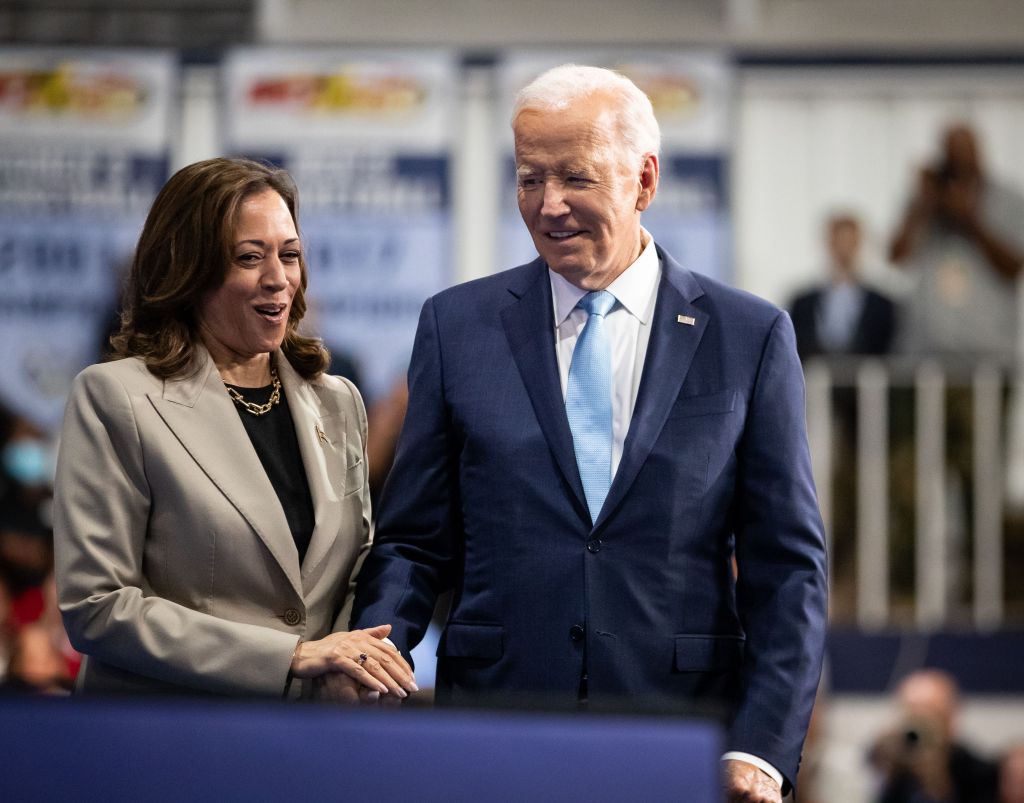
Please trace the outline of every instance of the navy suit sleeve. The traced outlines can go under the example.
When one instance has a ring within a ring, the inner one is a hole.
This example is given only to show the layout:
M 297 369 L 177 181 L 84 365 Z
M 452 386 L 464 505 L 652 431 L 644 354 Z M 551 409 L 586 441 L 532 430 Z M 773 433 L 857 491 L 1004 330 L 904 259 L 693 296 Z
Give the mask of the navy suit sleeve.
M 389 623 L 393 626 L 390 639 L 406 654 L 421 640 L 431 618 L 438 594 L 451 587 L 461 548 L 461 529 L 458 523 L 458 453 L 445 402 L 441 349 L 433 300 L 428 300 L 422 309 L 410 364 L 408 409 L 393 465 L 384 488 L 373 546 L 359 574 L 351 624 L 354 629 Z
M 797 356 L 792 325 L 787 314 L 779 313 L 768 336 L 753 392 L 746 429 L 740 444 L 738 484 L 734 514 L 738 571 L 735 601 L 746 636 L 742 698 L 727 739 L 727 749 L 752 753 L 770 762 L 793 783 L 820 674 L 827 617 L 826 562 L 823 527 L 818 509 L 806 437 L 803 376 Z

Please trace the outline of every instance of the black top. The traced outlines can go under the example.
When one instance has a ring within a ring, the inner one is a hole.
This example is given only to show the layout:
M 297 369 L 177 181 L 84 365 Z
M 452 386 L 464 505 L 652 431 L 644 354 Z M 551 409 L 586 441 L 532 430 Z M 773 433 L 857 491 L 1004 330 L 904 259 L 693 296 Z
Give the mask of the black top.
M 258 416 L 249 413 L 236 403 L 236 409 L 284 510 L 291 533 L 296 545 L 301 563 L 309 546 L 315 523 L 312 499 L 286 395 L 282 387 L 280 401 L 265 414 Z M 272 394 L 272 384 L 262 388 L 248 388 L 230 385 L 248 402 L 264 405 Z

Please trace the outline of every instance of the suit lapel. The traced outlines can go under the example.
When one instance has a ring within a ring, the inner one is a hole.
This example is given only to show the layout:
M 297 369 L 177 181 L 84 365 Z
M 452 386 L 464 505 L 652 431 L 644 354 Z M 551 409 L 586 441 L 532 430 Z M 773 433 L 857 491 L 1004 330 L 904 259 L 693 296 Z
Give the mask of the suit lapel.
M 554 342 L 553 302 L 546 267 L 541 259 L 530 264 L 533 269 L 516 275 L 508 290 L 518 299 L 500 312 L 510 348 L 540 426 L 558 466 L 574 494 L 579 512 L 589 521 L 584 493 L 577 465 L 560 385 Z
M 872 293 L 865 288 L 861 307 L 850 342 L 849 351 L 856 354 L 871 353 L 873 344 L 868 333 L 878 329 L 875 325 L 875 305 Z
M 279 500 L 224 387 L 213 361 L 205 350 L 199 347 L 204 358 L 202 367 L 188 378 L 165 380 L 162 393 L 148 394 L 154 408 L 201 469 L 243 516 L 282 568 L 297 593 L 302 594 L 297 551 Z
M 685 270 L 658 247 L 663 270 L 652 320 L 652 327 L 637 398 L 619 466 L 595 526 L 606 520 L 624 498 L 659 437 L 671 408 L 677 398 L 710 317 L 692 302 L 704 293 L 691 273 Z M 692 319 L 692 323 L 680 322 L 679 316 Z
M 275 361 L 287 396 L 302 460 L 310 490 L 314 509 L 315 527 L 302 566 L 303 580 L 324 559 L 338 537 L 342 512 L 339 496 L 331 482 L 332 477 L 343 483 L 346 469 L 344 444 L 338 449 L 337 445 L 327 440 L 326 432 L 334 433 L 334 428 L 324 423 L 323 417 L 338 413 L 333 410 L 325 410 L 321 400 L 310 383 L 302 379 L 290 365 L 284 355 L 279 352 Z

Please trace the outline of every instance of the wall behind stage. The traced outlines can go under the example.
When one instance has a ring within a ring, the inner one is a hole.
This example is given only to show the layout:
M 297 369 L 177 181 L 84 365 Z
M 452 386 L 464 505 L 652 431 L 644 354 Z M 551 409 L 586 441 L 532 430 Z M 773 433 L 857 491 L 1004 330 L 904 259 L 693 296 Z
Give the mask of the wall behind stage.
M 132 53 L 161 63 L 153 78 L 144 79 L 146 107 L 154 110 L 142 126 L 103 123 L 101 103 L 79 83 L 65 84 L 70 73 L 57 64 L 82 64 L 81 51 L 63 51 L 45 67 L 25 61 L 21 51 L 6 47 L 1 52 L 4 78 L 0 114 L 0 168 L 11 183 L 2 189 L 0 268 L 7 282 L 0 320 L 6 349 L 0 359 L 0 399 L 43 421 L 57 422 L 70 376 L 95 352 L 100 310 L 113 303 L 114 271 L 97 267 L 126 258 L 162 171 L 127 169 L 170 157 L 170 170 L 222 152 L 225 100 L 219 65 L 187 65 L 177 72 L 173 56 Z M 884 247 L 920 164 L 934 155 L 940 127 L 951 118 L 964 118 L 977 127 L 992 174 L 1024 190 L 1024 83 L 1018 67 L 874 64 L 849 68 L 826 64 L 756 65 L 729 62 L 734 109 L 728 118 L 728 205 L 732 211 L 734 248 L 728 275 L 733 283 L 784 304 L 798 287 L 820 277 L 823 262 L 821 222 L 830 209 L 851 208 L 867 222 L 869 274 L 899 290 L 901 277 L 885 265 Z M 501 85 L 502 60 L 461 65 L 455 51 L 445 89 L 449 111 L 441 143 L 431 151 L 447 160 L 448 263 L 439 284 L 466 280 L 507 267 L 516 256 L 499 253 L 499 220 L 518 232 L 507 167 L 509 96 Z M 64 213 L 23 205 L 17 182 L 82 198 L 81 187 L 104 203 L 89 205 L 88 215 L 69 217 Z M 39 100 L 17 112 L 17 87 L 27 73 L 56 76 Z M 88 153 L 112 152 L 109 170 L 81 171 Z M 395 349 L 393 359 L 378 362 L 380 375 L 402 372 L 405 358 Z M 83 92 L 95 103 L 90 119 L 71 100 Z M 79 189 L 60 190 L 59 176 L 76 178 Z M 40 129 L 25 129 L 26 115 L 34 115 Z M 531 50 L 503 54 L 528 59 Z M 338 54 L 356 53 L 352 48 L 330 48 Z M 52 294 L 68 301 L 58 310 Z M 111 90 L 115 98 L 141 97 Z M 368 284 L 380 275 L 364 271 Z M 313 275 L 314 293 L 323 276 Z M 332 158 L 344 157 L 339 144 Z M 383 175 L 395 176 L 392 163 Z

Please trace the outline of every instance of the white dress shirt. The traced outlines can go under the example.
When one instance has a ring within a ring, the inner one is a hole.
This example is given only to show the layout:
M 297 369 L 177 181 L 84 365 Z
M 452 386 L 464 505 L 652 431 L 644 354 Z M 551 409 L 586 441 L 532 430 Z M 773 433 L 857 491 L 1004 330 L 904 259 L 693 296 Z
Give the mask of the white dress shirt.
M 866 299 L 866 292 L 864 288 L 852 281 L 838 281 L 830 284 L 823 290 L 816 323 L 818 337 L 822 345 L 828 352 L 845 352 L 850 351 Z
M 605 289 L 615 297 L 617 302 L 605 317 L 606 329 L 611 346 L 612 402 L 613 434 L 611 468 L 613 479 L 619 465 L 638 393 L 648 347 L 661 267 L 653 239 L 646 230 L 641 230 L 644 246 L 640 256 Z M 576 306 L 579 300 L 588 293 L 549 269 L 552 292 L 557 360 L 563 400 L 565 396 L 573 350 L 588 317 L 586 311 Z M 750 763 L 768 774 L 782 787 L 782 776 L 774 766 L 756 756 L 731 750 L 722 756 L 722 760 L 735 759 Z
M 607 335 L 612 347 L 611 364 L 613 437 L 611 462 L 612 478 L 617 471 L 636 400 L 645 360 L 660 275 L 660 266 L 653 240 L 646 231 L 642 231 L 646 244 L 639 257 L 606 288 L 618 301 L 605 317 Z M 554 310 L 556 353 L 562 393 L 564 401 L 572 357 L 576 342 L 587 320 L 587 312 L 576 305 L 587 292 L 549 269 Z

